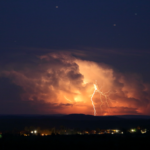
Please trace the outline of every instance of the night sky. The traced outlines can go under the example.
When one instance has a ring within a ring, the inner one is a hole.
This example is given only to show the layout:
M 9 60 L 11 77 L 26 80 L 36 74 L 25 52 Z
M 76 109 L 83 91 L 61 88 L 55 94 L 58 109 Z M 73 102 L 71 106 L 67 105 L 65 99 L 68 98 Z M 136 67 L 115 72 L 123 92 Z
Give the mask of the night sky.
M 96 115 L 150 115 L 150 46 L 150 1 L 146 0 L 127 0 L 123 1 L 119 0 L 14 0 L 1 0 L 0 3 L 0 114 L 72 114 L 72 113 L 93 115 L 95 110 Z

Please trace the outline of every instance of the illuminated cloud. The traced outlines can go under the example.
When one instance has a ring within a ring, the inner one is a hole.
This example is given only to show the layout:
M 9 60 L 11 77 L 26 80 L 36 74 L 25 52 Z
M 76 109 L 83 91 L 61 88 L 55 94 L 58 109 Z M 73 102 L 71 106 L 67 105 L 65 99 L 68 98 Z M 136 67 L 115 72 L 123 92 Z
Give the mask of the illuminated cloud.
M 94 85 L 96 82 L 98 87 L 104 93 L 109 91 L 109 100 L 108 98 L 109 108 L 106 103 L 104 97 L 101 98 L 105 101 L 102 106 L 100 99 L 100 95 L 97 91 L 93 97 L 93 101 L 96 109 L 97 115 L 114 115 L 137 114 L 150 114 L 149 108 L 150 108 L 150 84 L 145 84 L 139 76 L 135 74 L 124 74 L 114 71 L 114 69 L 106 64 L 83 60 L 72 56 L 69 52 L 59 53 L 52 53 L 44 55 L 39 56 L 31 62 L 25 63 L 23 62 L 19 64 L 17 63 L 13 64 L 7 64 L 7 67 L 1 71 L 0 82 L 1 86 L 0 101 L 0 107 L 6 108 L 5 110 L 1 108 L 0 112 L 3 113 L 10 112 L 18 113 L 39 114 L 46 114 L 63 113 L 61 114 L 80 113 L 89 114 L 93 115 L 94 113 L 91 101 L 91 97 L 93 93 L 94 89 Z

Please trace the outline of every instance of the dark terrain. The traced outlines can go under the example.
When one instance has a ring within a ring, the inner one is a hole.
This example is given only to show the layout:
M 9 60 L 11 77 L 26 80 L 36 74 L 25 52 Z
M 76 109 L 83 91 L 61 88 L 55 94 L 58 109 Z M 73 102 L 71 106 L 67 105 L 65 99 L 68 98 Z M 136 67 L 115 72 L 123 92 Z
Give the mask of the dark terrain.
M 0 150 L 11 150 L 9 149 L 21 150 L 52 149 L 110 149 L 136 149 L 140 148 L 144 149 L 149 148 L 150 134 L 149 132 L 145 134 L 138 133 L 128 134 L 129 133 L 121 134 L 106 134 L 100 135 L 96 134 L 86 135 L 62 135 L 38 136 L 21 136 L 18 134 L 13 134 L 8 131 L 19 131 L 24 130 L 25 127 L 29 127 L 31 126 L 36 128 L 38 127 L 43 128 L 51 128 L 55 127 L 56 129 L 63 125 L 66 128 L 79 128 L 83 130 L 88 129 L 97 129 L 95 128 L 104 129 L 111 129 L 115 128 L 122 129 L 127 129 L 139 126 L 145 128 L 149 129 L 150 125 L 150 116 L 102 116 L 102 117 L 79 114 L 80 115 L 74 114 L 71 115 L 65 115 L 45 116 L 37 115 L 31 116 L 27 115 L 17 116 L 6 115 L 4 116 L 0 116 L 0 131 L 5 133 L 1 135 L 3 136 L 0 140 Z
M 18 130 L 22 130 L 26 127 L 28 127 L 32 126 L 38 128 L 36 127 L 47 128 L 51 128 L 55 127 L 58 128 L 61 126 L 63 126 L 67 128 L 74 128 L 87 129 L 85 128 L 92 129 L 97 129 L 95 128 L 105 129 L 126 128 L 133 128 L 139 126 L 146 128 L 149 128 L 150 126 L 150 116 L 94 116 L 79 114 L 70 114 L 72 115 L 48 116 L 50 115 L 45 116 L 39 115 L 20 115 L 16 116 L 6 115 L 0 116 L 0 131 L 7 131 L 16 129 Z
M 97 149 L 136 149 L 140 148 L 145 149 L 149 149 L 149 147 L 150 135 L 143 136 L 135 135 L 128 135 L 124 136 L 116 135 L 50 135 L 52 136 L 41 137 L 35 136 L 37 137 L 22 137 L 12 136 L 8 137 L 8 136 L 1 139 L 0 140 L 0 149 L 3 150 L 8 150 L 12 149 L 19 150 L 31 150 L 44 149 L 42 150 L 49 149 Z

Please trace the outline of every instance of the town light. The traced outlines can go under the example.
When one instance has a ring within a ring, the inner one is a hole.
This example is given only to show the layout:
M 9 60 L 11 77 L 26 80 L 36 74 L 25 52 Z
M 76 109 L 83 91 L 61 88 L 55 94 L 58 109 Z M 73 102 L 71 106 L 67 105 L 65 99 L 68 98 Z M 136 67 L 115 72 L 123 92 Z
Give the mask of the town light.
M 34 130 L 35 135 L 37 132 L 37 130 Z
M 120 132 L 118 131 L 120 130 L 116 129 L 116 133 Z
M 145 130 L 141 130 L 141 133 L 144 134 L 146 133 L 146 128 Z
M 111 134 L 114 134 L 114 132 L 111 132 Z

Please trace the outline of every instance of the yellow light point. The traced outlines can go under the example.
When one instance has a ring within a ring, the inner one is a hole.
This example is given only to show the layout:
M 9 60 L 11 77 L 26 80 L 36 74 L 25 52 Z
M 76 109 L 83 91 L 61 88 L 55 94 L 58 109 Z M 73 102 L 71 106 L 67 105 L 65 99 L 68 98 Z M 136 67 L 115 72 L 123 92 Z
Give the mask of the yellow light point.
M 74 97 L 75 102 L 82 102 L 82 99 L 80 97 L 76 97 L 75 99 Z
M 94 116 L 96 116 L 96 111 L 95 106 L 93 101 L 93 97 L 97 91 L 100 95 L 100 103 L 101 101 L 100 109 L 101 107 L 102 106 L 104 102 L 102 98 L 102 95 L 105 99 L 105 101 L 108 107 L 109 107 L 108 101 L 109 91 L 104 93 L 105 92 L 102 92 L 100 88 L 99 91 L 96 84 L 94 84 L 94 91 L 91 98 L 92 103 L 94 111 Z

